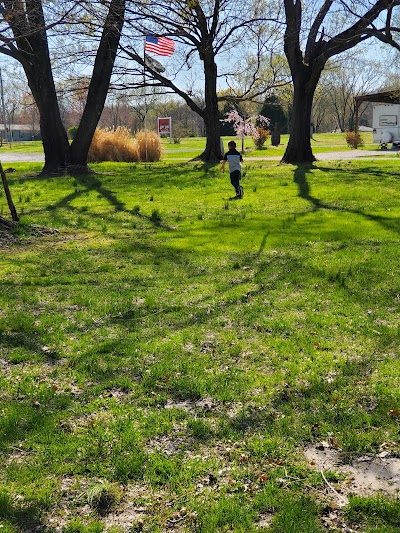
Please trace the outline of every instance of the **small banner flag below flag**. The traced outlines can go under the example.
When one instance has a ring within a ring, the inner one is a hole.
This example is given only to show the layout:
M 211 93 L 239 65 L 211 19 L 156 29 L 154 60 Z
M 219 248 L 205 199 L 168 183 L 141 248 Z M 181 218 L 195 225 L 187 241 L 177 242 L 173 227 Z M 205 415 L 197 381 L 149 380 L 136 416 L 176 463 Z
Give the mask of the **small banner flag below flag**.
M 165 37 L 146 36 L 145 47 L 145 52 L 152 52 L 158 55 L 165 56 L 171 56 L 173 53 L 175 48 L 175 44 L 172 40 Z

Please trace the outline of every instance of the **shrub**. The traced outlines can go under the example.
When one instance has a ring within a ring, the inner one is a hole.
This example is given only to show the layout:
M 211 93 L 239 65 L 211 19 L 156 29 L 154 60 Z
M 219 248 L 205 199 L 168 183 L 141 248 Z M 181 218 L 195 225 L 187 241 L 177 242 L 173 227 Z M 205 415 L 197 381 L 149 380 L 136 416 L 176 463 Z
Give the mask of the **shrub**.
M 161 157 L 161 144 L 159 136 L 155 132 L 142 130 L 137 133 L 135 141 L 138 158 L 139 161 L 145 161 L 150 162 L 159 161 Z
M 356 149 L 360 146 L 364 146 L 364 142 L 361 137 L 360 133 L 352 131 L 346 131 L 345 133 L 345 137 L 347 145 L 351 147 Z
M 257 131 L 255 135 L 253 135 L 253 140 L 257 149 L 261 149 L 269 137 L 270 135 L 270 131 L 258 126 Z
M 129 162 L 138 161 L 138 155 L 136 146 L 134 140 L 127 129 L 121 127 L 114 131 L 110 130 L 96 129 L 89 151 L 88 158 L 89 162 L 115 161 L 118 162 Z
M 177 122 L 172 129 L 172 136 L 174 144 L 180 144 L 181 142 L 181 138 L 189 136 L 189 132 L 187 128 L 185 128 L 183 124 L 181 122 Z

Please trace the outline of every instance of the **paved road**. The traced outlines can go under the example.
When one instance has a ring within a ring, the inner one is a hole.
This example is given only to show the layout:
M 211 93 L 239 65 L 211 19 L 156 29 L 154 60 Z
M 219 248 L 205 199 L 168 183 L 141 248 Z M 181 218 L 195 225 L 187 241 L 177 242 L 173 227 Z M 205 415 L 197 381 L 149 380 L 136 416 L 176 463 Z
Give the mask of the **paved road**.
M 318 161 L 327 160 L 350 160 L 360 158 L 368 159 L 381 158 L 388 158 L 392 159 L 399 152 L 390 150 L 384 151 L 380 149 L 374 150 L 349 150 L 315 153 L 314 155 Z M 257 157 L 247 156 L 244 154 L 245 161 L 252 160 L 271 160 L 280 161 L 283 156 L 261 156 Z M 179 150 L 166 150 L 167 153 L 179 153 Z M 187 160 L 187 158 L 174 157 L 174 159 L 181 159 Z
M 318 153 L 314 154 L 317 160 L 317 161 L 328 160 L 349 160 L 361 158 L 372 159 L 377 157 L 382 158 L 387 157 L 392 158 L 399 152 L 389 151 L 391 150 L 384 151 L 378 149 L 374 150 L 352 150 Z M 20 153 L 12 152 L 10 153 L 4 152 L 0 154 L 0 160 L 2 163 L 25 162 L 44 162 L 44 153 Z M 245 160 L 280 160 L 283 156 L 267 156 L 257 157 L 245 156 Z M 174 150 L 173 152 L 178 152 Z M 181 159 L 177 157 L 176 159 Z
M 0 160 L 2 163 L 23 162 L 44 162 L 44 153 L 20 153 L 12 152 L 8 153 L 4 152 L 0 154 Z
M 361 158 L 367 158 L 369 159 L 377 157 L 381 158 L 386 156 L 391 158 L 397 154 L 398 152 L 388 150 L 384 151 L 380 149 L 374 150 L 350 150 L 333 152 L 315 153 L 314 155 L 317 160 L 345 160 Z
M 397 152 L 391 151 L 390 150 L 384 151 L 379 149 L 375 150 L 350 150 L 329 152 L 313 153 L 317 161 L 336 160 L 345 160 L 362 159 L 360 158 L 369 159 L 373 159 L 377 158 L 384 159 L 388 158 L 392 159 Z M 246 160 L 255 160 L 259 159 L 272 160 L 276 160 L 278 161 L 282 159 L 282 156 L 264 156 L 260 158 L 258 157 L 245 157 Z

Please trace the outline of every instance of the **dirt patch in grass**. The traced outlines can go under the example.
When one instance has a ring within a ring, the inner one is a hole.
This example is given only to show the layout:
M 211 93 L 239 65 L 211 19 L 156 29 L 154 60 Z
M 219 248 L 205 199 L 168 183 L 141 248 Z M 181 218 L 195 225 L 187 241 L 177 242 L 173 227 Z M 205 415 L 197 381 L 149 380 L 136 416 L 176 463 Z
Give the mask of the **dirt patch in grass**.
M 218 407 L 217 402 L 210 397 L 208 397 L 197 401 L 191 400 L 174 401 L 169 399 L 166 402 L 164 406 L 165 409 L 182 409 L 188 412 L 209 411 L 215 410 Z
M 109 514 L 102 519 L 106 528 L 115 527 L 120 528 L 122 532 L 141 531 L 145 526 L 149 527 L 154 510 L 153 506 L 162 503 L 167 496 L 162 492 L 156 492 L 146 485 L 130 484 L 125 488 L 123 500 L 116 511 Z
M 349 464 L 344 464 L 342 454 L 339 450 L 319 444 L 307 447 L 304 451 L 305 456 L 312 467 L 320 471 L 330 491 L 332 498 L 338 505 L 342 506 L 348 504 L 347 495 L 354 494 L 361 496 L 368 496 L 380 494 L 391 497 L 400 496 L 400 458 L 392 457 L 389 451 L 384 451 L 376 456 L 367 455 L 360 457 Z M 331 484 L 323 474 L 327 471 L 335 472 L 343 476 L 344 480 Z
M 261 529 L 268 528 L 271 526 L 274 515 L 271 513 L 269 514 L 264 514 L 260 516 L 260 519 L 258 524 L 256 525 Z
M 0 249 L 8 247 L 17 244 L 21 242 L 21 237 L 15 232 L 18 228 L 18 223 L 10 221 L 0 217 Z M 57 229 L 34 225 L 29 226 L 23 226 L 21 232 L 24 236 L 33 237 L 45 237 L 53 235 L 57 235 L 60 233 Z
M 0 224 L 0 248 L 4 248 L 17 243 L 18 242 L 18 238 L 13 233 L 11 229 L 12 228 L 7 228 L 1 225 L 1 222 Z
M 184 435 L 179 435 L 176 433 L 182 432 L 182 428 L 181 428 L 175 423 L 173 432 L 174 434 L 169 436 L 167 435 L 159 436 L 150 440 L 145 448 L 148 453 L 152 453 L 155 451 L 159 451 L 163 453 L 168 456 L 172 456 L 177 454 L 183 450 L 187 449 L 189 445 L 189 439 Z
M 89 522 L 96 517 L 100 519 L 107 531 L 112 528 L 117 528 L 120 532 L 140 531 L 150 521 L 152 513 L 152 500 L 162 501 L 163 497 L 162 493 L 154 493 L 148 486 L 132 484 L 122 488 L 123 496 L 121 501 L 116 508 L 100 517 L 87 501 L 90 490 L 94 483 L 101 483 L 101 480 L 66 477 L 61 480 L 61 498 L 55 509 L 46 516 L 46 525 L 59 532 L 73 519 L 79 518 L 85 522 Z

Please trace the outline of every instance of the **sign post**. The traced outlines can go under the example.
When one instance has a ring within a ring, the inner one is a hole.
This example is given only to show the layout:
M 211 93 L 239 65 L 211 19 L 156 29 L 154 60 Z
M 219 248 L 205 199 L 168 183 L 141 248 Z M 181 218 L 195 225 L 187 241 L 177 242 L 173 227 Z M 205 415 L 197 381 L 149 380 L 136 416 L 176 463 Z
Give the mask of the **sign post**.
M 170 144 L 172 141 L 172 118 L 170 117 L 159 117 L 158 120 L 158 133 L 159 135 L 164 134 L 169 134 L 170 140 Z

